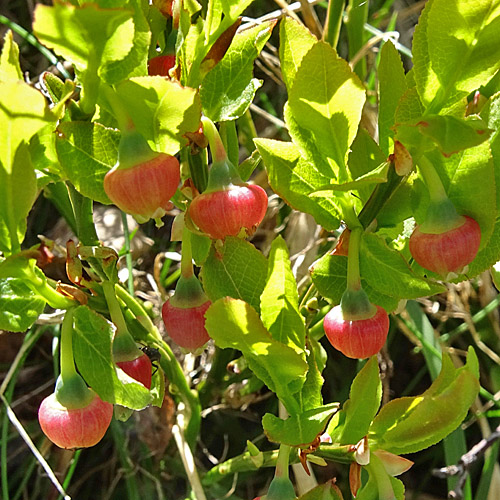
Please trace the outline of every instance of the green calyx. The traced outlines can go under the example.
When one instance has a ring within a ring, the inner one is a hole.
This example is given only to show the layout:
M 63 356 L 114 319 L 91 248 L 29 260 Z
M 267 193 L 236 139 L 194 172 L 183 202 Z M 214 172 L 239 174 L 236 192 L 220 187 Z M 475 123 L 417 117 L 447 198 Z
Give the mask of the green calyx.
M 142 354 L 130 333 L 126 332 L 122 332 L 118 335 L 118 329 L 113 342 L 113 357 L 115 362 L 131 361 L 137 358 Z
M 78 409 L 89 405 L 95 396 L 95 395 L 87 386 L 81 376 L 75 373 L 69 376 L 59 376 L 56 383 L 55 396 L 58 402 L 63 406 L 69 409 Z
M 181 275 L 178 281 L 174 294 L 170 300 L 171 305 L 175 307 L 185 309 L 198 307 L 205 303 L 209 300 L 196 276 L 185 277 Z
M 146 140 L 135 128 L 123 130 L 121 137 L 118 150 L 118 161 L 114 168 L 119 169 L 128 169 L 151 160 L 158 156 L 158 153 L 152 150 Z
M 361 287 L 358 290 L 348 289 L 343 293 L 340 303 L 343 319 L 347 321 L 351 321 L 362 320 L 371 318 L 376 314 L 377 310 L 376 306 L 371 303 L 365 291 Z
M 268 492 L 266 496 L 266 500 L 294 500 L 296 497 L 295 491 L 292 483 L 288 477 L 275 477 L 270 484 Z
M 458 214 L 454 205 L 449 198 L 445 198 L 436 202 L 431 202 L 428 208 L 425 220 L 419 227 L 420 232 L 428 234 L 440 234 L 454 229 L 463 225 L 465 221 L 464 217 Z
M 243 182 L 238 172 L 232 163 L 226 158 L 225 160 L 213 163 L 209 172 L 207 187 L 204 193 L 226 190 L 234 185 L 241 185 Z

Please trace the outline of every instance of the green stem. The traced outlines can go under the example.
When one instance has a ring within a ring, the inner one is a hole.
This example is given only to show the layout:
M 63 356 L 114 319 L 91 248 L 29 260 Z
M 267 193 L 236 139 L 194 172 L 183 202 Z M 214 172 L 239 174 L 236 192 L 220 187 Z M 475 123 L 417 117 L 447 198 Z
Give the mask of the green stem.
M 128 277 L 127 281 L 128 289 L 129 293 L 133 295 L 134 291 L 133 269 L 132 260 L 130 234 L 127 219 L 127 215 L 123 212 L 121 212 L 123 230 L 124 234 L 124 244 L 125 250 L 126 264 L 128 272 Z
M 418 162 L 418 168 L 419 168 L 429 192 L 431 203 L 435 203 L 437 204 L 449 200 L 442 182 L 433 165 L 425 156 L 421 156 Z
M 102 281 L 102 287 L 106 300 L 111 318 L 112 321 L 116 327 L 116 337 L 122 335 L 129 334 L 128 329 L 125 321 L 118 301 L 115 294 L 115 286 L 112 282 L 108 281 Z
M 181 267 L 181 276 L 185 278 L 191 278 L 194 274 L 193 269 L 192 256 L 191 232 L 184 225 L 183 229 L 182 240 Z
M 136 300 L 134 296 L 130 294 L 121 286 L 117 285 L 115 288 L 115 293 L 125 304 L 132 312 L 136 318 L 147 331 L 152 333 L 155 332 L 157 333 L 157 339 L 161 340 L 161 336 L 158 331 L 156 327 L 151 320 L 147 312 L 143 307 L 140 302 Z
M 255 471 L 256 467 L 249 452 L 242 453 L 243 454 L 212 467 L 202 479 L 202 484 L 208 486 L 216 483 L 239 472 Z M 263 452 L 263 462 L 261 467 L 275 467 L 277 460 L 279 451 L 276 450 Z M 298 455 L 294 454 L 290 463 L 299 463 Z
M 111 107 L 114 114 L 118 122 L 119 129 L 123 132 L 135 129 L 134 124 L 130 116 L 126 110 L 125 106 L 123 102 L 117 93 L 109 85 L 102 83 L 100 87 L 108 102 Z
M 230 162 L 234 165 L 239 165 L 239 145 L 238 136 L 236 128 L 236 123 L 233 119 L 233 121 L 225 121 L 220 123 L 220 132 L 221 138 L 225 147 Z
M 60 373 L 62 379 L 67 379 L 78 376 L 74 362 L 72 340 L 73 324 L 73 317 L 74 309 L 68 309 L 63 320 L 61 331 L 60 354 Z
M 279 450 L 278 456 L 276 464 L 275 477 L 285 478 L 289 478 L 289 459 L 291 447 L 287 445 L 281 444 Z
M 323 40 L 335 48 L 337 47 L 344 9 L 345 7 L 345 0 L 329 0 L 323 36 Z
M 361 289 L 359 262 L 360 243 L 363 232 L 363 227 L 357 227 L 352 230 L 349 238 L 348 253 L 347 280 L 347 290 L 353 291 L 357 291 Z
M 204 135 L 207 137 L 212 155 L 212 159 L 213 163 L 219 162 L 223 162 L 227 160 L 227 154 L 220 136 L 214 123 L 210 119 L 206 117 L 202 117 L 201 121 L 202 121 Z
M 394 163 L 392 161 L 388 171 L 387 181 L 384 183 L 377 184 L 372 193 L 359 214 L 358 218 L 360 223 L 365 229 L 369 227 L 383 208 L 391 198 L 396 191 L 406 180 L 408 176 L 400 177 L 395 170 Z

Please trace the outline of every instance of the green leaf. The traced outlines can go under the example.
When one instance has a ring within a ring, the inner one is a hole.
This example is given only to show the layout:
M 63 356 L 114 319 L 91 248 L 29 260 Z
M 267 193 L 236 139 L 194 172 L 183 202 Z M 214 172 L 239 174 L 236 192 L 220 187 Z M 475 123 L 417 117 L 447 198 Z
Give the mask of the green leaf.
M 210 37 L 218 31 L 225 28 L 227 25 L 231 25 L 238 17 L 254 0 L 233 0 L 230 2 L 223 0 L 209 0 L 205 26 L 205 36 L 207 43 Z
M 420 118 L 416 123 L 397 125 L 397 138 L 409 149 L 413 147 L 415 150 L 422 149 L 422 144 L 425 144 L 425 149 L 427 150 L 432 148 L 434 144 L 438 146 L 443 155 L 448 156 L 469 148 L 479 145 L 488 140 L 488 137 L 492 131 L 488 129 L 482 120 L 473 119 L 463 120 L 450 115 L 431 115 Z
M 444 286 L 421 277 L 413 272 L 400 253 L 389 248 L 382 238 L 373 234 L 365 234 L 361 242 L 360 259 L 360 272 L 366 282 L 374 289 L 381 293 L 389 295 L 398 299 L 410 299 L 433 295 L 445 291 Z
M 356 135 L 365 99 L 365 90 L 358 78 L 350 69 L 346 61 L 338 57 L 335 51 L 328 43 L 318 42 L 305 55 L 296 74 L 294 83 L 289 93 L 288 108 L 297 123 L 311 133 L 315 146 L 325 157 L 341 181 L 347 180 L 346 163 L 348 151 Z
M 136 77 L 119 84 L 116 89 L 137 129 L 150 143 L 153 149 L 173 155 L 189 142 L 184 136 L 188 132 L 195 132 L 199 129 L 201 114 L 201 107 L 198 94 L 194 89 L 182 86 L 177 83 L 158 76 L 153 77 Z
M 380 167 L 381 164 L 385 162 L 387 158 L 365 128 L 359 128 L 358 133 L 351 147 L 348 159 L 348 167 L 350 175 L 353 179 L 359 179 Z M 367 201 L 374 188 L 369 184 L 366 185 L 360 185 L 356 188 L 359 196 L 363 202 Z
M 238 118 L 244 114 L 253 100 L 256 90 L 261 86 L 262 82 L 253 78 L 253 63 L 272 33 L 276 21 L 269 21 L 239 33 L 235 36 L 228 50 L 221 61 L 205 76 L 200 91 L 204 114 L 214 121 L 230 121 Z
M 74 313 L 74 331 L 73 340 L 75 361 L 79 371 L 89 386 L 97 392 L 101 399 L 114 404 L 119 404 L 128 408 L 139 410 L 150 404 L 152 397 L 149 390 L 117 368 L 112 359 L 112 340 L 115 327 L 103 317 L 86 306 L 78 306 Z
M 316 439 L 318 435 L 323 432 L 329 420 L 333 414 L 338 408 L 338 403 L 330 403 L 330 404 L 311 409 L 303 413 L 291 416 L 283 420 L 269 413 L 265 414 L 262 420 L 263 428 L 267 438 L 272 442 L 284 444 L 291 446 L 299 446 L 306 447 Z
M 332 178 L 319 172 L 315 165 L 304 159 L 300 151 L 293 143 L 277 141 L 268 139 L 255 139 L 255 144 L 264 161 L 269 177 L 269 182 L 274 191 L 294 209 L 311 214 L 318 224 L 322 225 L 327 230 L 333 230 L 339 227 L 341 215 L 341 210 L 333 198 L 325 198 L 311 199 L 309 195 L 312 191 L 329 182 Z
M 331 300 L 333 305 L 339 304 L 343 293 L 347 286 L 347 257 L 327 254 L 313 264 L 310 268 L 312 280 L 321 295 L 326 298 Z M 383 294 L 371 287 L 369 283 L 365 280 L 362 273 L 361 283 L 371 302 L 382 307 L 388 312 L 395 310 L 398 305 L 399 299 L 388 295 Z
M 72 62 L 78 70 L 84 70 L 88 68 L 92 71 L 97 71 L 98 67 L 104 68 L 107 63 L 123 60 L 132 49 L 134 40 L 134 33 L 133 10 L 125 8 L 101 8 L 97 4 L 87 3 L 79 7 L 66 3 L 56 3 L 53 7 L 37 5 L 33 27 L 34 33 L 43 44 L 52 49 L 59 55 Z
M 243 300 L 249 304 L 258 311 L 260 310 L 260 297 L 265 287 L 268 269 L 267 259 L 250 242 L 236 238 L 228 237 L 221 248 L 212 247 L 209 255 L 201 271 L 201 277 L 205 291 L 212 302 L 227 296 Z
M 317 190 L 312 192 L 310 196 L 313 197 L 323 197 L 331 193 L 331 191 L 339 191 L 346 192 L 354 190 L 358 190 L 378 183 L 383 183 L 387 181 L 387 174 L 390 164 L 387 162 L 383 162 L 375 169 L 359 177 L 352 181 L 338 184 L 333 183 L 322 186 Z
M 302 411 L 313 409 L 323 405 L 323 399 L 321 391 L 324 383 L 324 379 L 321 374 L 324 368 L 324 364 L 322 364 L 322 360 L 318 359 L 320 356 L 320 350 L 322 347 L 320 343 L 312 339 L 308 339 L 309 347 L 307 352 L 306 350 L 306 358 L 308 369 L 306 379 L 298 397 Z
M 260 298 L 260 315 L 263 323 L 274 339 L 294 349 L 301 354 L 304 350 L 305 344 L 305 331 L 304 320 L 298 309 L 298 296 L 297 285 L 291 269 L 288 250 L 285 241 L 279 235 L 272 243 L 268 261 L 269 268 L 266 285 Z
M 147 63 L 148 54 L 151 36 L 148 23 L 142 9 L 140 0 L 129 0 L 126 6 L 134 10 L 133 16 L 134 32 L 132 43 L 132 47 L 125 57 L 108 63 L 101 71 L 101 76 L 104 81 L 110 84 L 115 84 L 128 78 L 136 76 L 143 76 L 148 74 Z
M 0 131 L 0 201 L 0 250 L 6 254 L 14 253 L 20 250 L 20 244 L 23 240 L 26 228 L 26 218 L 36 198 L 36 178 L 26 145 L 34 134 L 47 124 L 56 120 L 56 116 L 50 111 L 42 94 L 23 81 L 18 60 L 19 51 L 10 32 L 5 36 L 4 44 L 0 58 Z
M 466 366 L 456 370 L 448 356 L 444 355 L 442 369 L 440 374 L 427 391 L 420 396 L 395 399 L 384 406 L 371 425 L 369 437 L 373 446 L 396 454 L 411 453 L 424 449 L 440 441 L 456 428 L 461 423 L 479 391 L 478 372 L 478 361 L 473 349 L 469 348 Z
M 349 399 L 345 402 L 341 411 L 335 418 L 341 425 L 335 426 L 335 422 L 331 423 L 328 430 L 333 442 L 343 444 L 356 444 L 367 434 L 371 424 L 379 408 L 382 394 L 382 387 L 380 379 L 378 362 L 376 356 L 372 356 L 356 376 L 351 386 Z
M 490 139 L 490 147 L 492 159 L 496 190 L 496 210 L 498 211 L 500 207 L 500 107 L 500 94 L 498 94 L 489 101 L 482 114 L 489 128 L 495 130 Z M 500 252 L 500 219 L 497 219 L 488 243 L 481 248 L 473 262 L 469 266 L 469 272 L 472 276 L 476 275 L 495 264 L 499 260 Z M 488 188 L 484 182 L 480 188 L 490 190 L 491 186 Z M 482 200 L 482 196 L 480 195 L 476 198 Z M 493 206 L 490 204 L 489 212 Z
M 23 280 L 14 278 L 9 278 L 5 279 L 0 279 L 0 330 L 16 332 L 23 332 L 33 325 L 33 324 L 42 312 L 45 306 L 45 300 L 36 294 L 25 284 Z
M 421 102 L 415 87 L 410 88 L 403 94 L 398 103 L 395 114 L 395 124 L 408 123 L 413 123 L 422 117 L 424 112 L 424 108 Z
M 74 121 L 76 122 L 62 122 L 58 125 L 56 141 L 56 149 L 62 169 L 65 175 L 82 195 L 108 205 L 110 201 L 105 192 L 103 186 L 104 175 L 116 164 L 120 134 L 116 130 L 107 128 L 97 123 Z
M 214 302 L 207 312 L 205 326 L 218 347 L 238 349 L 242 352 L 252 372 L 267 385 L 270 390 L 274 391 L 291 416 L 300 413 L 300 407 L 294 395 L 300 390 L 306 377 L 307 365 L 300 355 L 290 348 L 273 339 L 262 323 L 256 311 L 248 303 L 227 297 Z
M 379 143 L 380 147 L 386 156 L 391 152 L 391 141 L 393 134 L 391 128 L 394 124 L 396 111 L 399 101 L 407 89 L 405 74 L 400 55 L 390 39 L 382 47 L 378 69 L 379 91 L 379 113 L 378 117 L 379 135 Z
M 284 16 L 280 24 L 280 37 L 279 54 L 283 79 L 289 92 L 295 79 L 295 76 L 303 58 L 318 40 L 313 36 L 310 31 L 297 21 L 288 16 Z
M 19 145 L 10 164 L 0 162 L 0 224 L 5 226 L 5 240 L 3 245 L 0 241 L 0 250 L 7 254 L 16 252 L 24 239 L 26 228 L 26 219 L 37 197 L 37 182 L 27 145 L 24 143 Z
M 420 97 L 429 111 L 435 113 L 444 107 L 456 102 L 490 79 L 500 67 L 500 7 L 494 0 L 481 0 L 474 2 L 463 0 L 452 2 L 445 0 L 434 0 L 428 3 L 422 14 L 413 38 L 414 69 L 416 82 Z
M 18 81 L 23 79 L 23 77 L 19 62 L 19 50 L 18 46 L 13 39 L 13 34 L 10 30 L 6 32 L 4 39 L 2 51 L 0 57 L 0 81 Z

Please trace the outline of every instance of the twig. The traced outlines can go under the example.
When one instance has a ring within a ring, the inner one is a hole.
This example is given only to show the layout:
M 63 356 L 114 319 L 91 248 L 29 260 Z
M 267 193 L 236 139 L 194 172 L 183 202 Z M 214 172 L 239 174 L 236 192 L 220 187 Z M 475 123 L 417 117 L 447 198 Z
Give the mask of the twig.
M 479 459 L 496 441 L 500 439 L 500 424 L 488 437 L 483 439 L 470 450 L 460 458 L 458 464 L 432 470 L 433 475 L 445 479 L 450 476 L 459 476 L 457 484 L 454 489 L 448 493 L 448 498 L 458 500 L 462 500 L 464 497 L 463 488 L 465 484 L 470 467 L 479 460 Z
M 199 478 L 193 456 L 190 448 L 183 435 L 180 425 L 176 424 L 172 428 L 172 432 L 184 466 L 187 476 L 195 497 L 198 500 L 207 500 Z M 178 417 L 178 421 L 181 416 L 180 414 Z

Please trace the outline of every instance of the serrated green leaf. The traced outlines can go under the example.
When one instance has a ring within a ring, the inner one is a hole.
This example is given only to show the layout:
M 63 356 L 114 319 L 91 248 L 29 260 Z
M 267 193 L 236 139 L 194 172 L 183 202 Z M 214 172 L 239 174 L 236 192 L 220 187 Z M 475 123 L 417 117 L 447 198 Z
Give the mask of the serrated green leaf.
M 269 21 L 239 33 L 235 36 L 228 50 L 222 59 L 204 78 L 200 91 L 200 95 L 204 114 L 215 122 L 222 121 L 230 121 L 238 118 L 244 114 L 253 100 L 256 90 L 261 86 L 262 82 L 253 78 L 253 63 L 272 33 L 276 21 Z
M 74 326 L 73 341 L 75 361 L 79 371 L 89 386 L 97 392 L 101 399 L 114 404 L 119 404 L 128 408 L 139 410 L 150 404 L 152 397 L 149 390 L 117 368 L 112 359 L 112 342 L 114 331 L 114 326 L 103 317 L 86 306 L 80 306 L 75 309 L 74 316 Z
M 489 128 L 495 130 L 490 138 L 490 146 L 496 190 L 496 202 L 497 212 L 500 205 L 500 94 L 496 94 L 490 101 L 483 111 L 482 116 Z M 500 260 L 500 219 L 497 218 L 490 237 L 487 244 L 482 247 L 474 260 L 469 266 L 469 273 L 473 276 L 487 269 Z M 480 188 L 482 189 L 492 190 L 490 185 L 489 189 L 484 182 Z M 482 195 L 478 195 L 477 198 L 482 200 Z M 489 210 L 491 210 L 491 200 Z
M 151 35 L 148 23 L 142 9 L 140 0 L 129 0 L 126 6 L 134 10 L 133 15 L 134 33 L 132 43 L 132 47 L 125 57 L 115 61 L 111 61 L 103 67 L 100 73 L 103 80 L 110 84 L 115 84 L 128 78 L 136 76 L 144 76 L 148 74 L 147 61 Z M 120 6 L 123 7 L 123 1 Z
M 313 442 L 319 434 L 323 432 L 328 422 L 332 415 L 338 408 L 338 403 L 330 403 L 330 404 L 311 409 L 303 413 L 291 416 L 283 420 L 269 413 L 265 414 L 262 420 L 263 429 L 268 439 L 272 442 L 284 444 L 291 446 L 306 446 Z
M 296 73 L 304 57 L 317 41 L 317 40 L 305 26 L 288 16 L 284 16 L 280 24 L 280 37 L 279 54 L 283 79 L 289 92 L 295 79 Z
M 207 42 L 216 31 L 219 29 L 222 23 L 224 27 L 233 23 L 238 17 L 254 0 L 233 0 L 230 2 L 223 0 L 209 0 L 205 25 L 205 37 Z
M 28 150 L 27 144 L 23 143 L 18 146 L 14 156 L 10 164 L 6 164 L 0 161 L 0 222 L 5 225 L 7 237 L 3 251 L 7 254 L 20 250 L 19 246 L 24 239 L 26 228 L 26 219 L 37 197 L 37 186 L 36 177 Z
M 138 130 L 150 143 L 153 149 L 173 155 L 189 142 L 184 136 L 188 132 L 194 133 L 199 129 L 201 114 L 201 107 L 198 94 L 194 89 L 183 87 L 177 83 L 159 76 L 153 77 L 136 77 L 119 84 L 116 89 L 118 94 L 126 106 L 128 112 Z
M 9 80 L 14 81 L 22 80 L 23 78 L 19 62 L 19 50 L 18 46 L 13 39 L 13 34 L 10 30 L 6 32 L 3 42 L 3 46 L 0 58 L 0 82 Z
M 369 437 L 373 446 L 396 454 L 411 453 L 421 450 L 438 442 L 455 429 L 465 417 L 470 406 L 477 396 L 479 390 L 477 357 L 471 347 L 468 354 L 467 364 L 458 370 L 454 369 L 451 360 L 446 360 L 444 355 L 442 372 L 427 391 L 420 396 L 395 399 L 384 406 L 371 425 Z
M 205 326 L 218 347 L 237 349 L 241 351 L 253 373 L 267 385 L 269 389 L 275 392 L 291 416 L 300 413 L 299 404 L 295 396 L 304 383 L 307 371 L 307 364 L 294 350 L 274 340 L 264 327 L 256 311 L 248 303 L 227 297 L 218 300 L 209 308 L 205 316 L 206 320 Z
M 107 63 L 124 59 L 132 48 L 134 33 L 133 13 L 132 9 L 114 8 L 101 8 L 97 4 L 87 3 L 79 7 L 66 3 L 57 3 L 53 6 L 37 5 L 33 27 L 34 33 L 43 44 L 52 49 L 59 55 L 72 62 L 78 70 L 84 70 L 90 68 L 96 71 L 98 67 L 103 67 Z
M 347 257 L 327 254 L 317 261 L 310 267 L 312 280 L 321 295 L 326 298 L 331 300 L 333 305 L 339 304 L 342 296 L 347 286 Z M 393 297 L 379 292 L 370 286 L 370 285 L 364 278 L 362 273 L 361 283 L 371 302 L 382 307 L 388 312 L 394 311 L 398 305 L 399 299 Z
M 311 214 L 318 224 L 322 225 L 327 230 L 333 230 L 339 227 L 341 215 L 341 208 L 334 203 L 331 198 L 320 198 L 313 200 L 308 196 L 312 191 L 330 181 L 331 177 L 324 175 L 317 170 L 316 165 L 310 163 L 303 158 L 300 151 L 293 143 L 277 141 L 268 139 L 255 139 L 255 144 L 264 161 L 269 177 L 269 181 L 274 191 L 295 209 Z
M 260 315 L 263 323 L 274 339 L 294 349 L 301 354 L 304 350 L 305 344 L 305 331 L 304 320 L 298 309 L 298 296 L 297 285 L 291 269 L 288 250 L 285 241 L 279 235 L 272 243 L 268 261 L 269 268 L 266 285 L 260 298 Z
M 322 358 L 320 360 L 322 347 L 320 343 L 311 339 L 308 339 L 309 347 L 306 357 L 308 368 L 306 379 L 298 396 L 301 409 L 304 411 L 318 407 L 323 405 L 323 399 L 321 391 L 324 383 L 324 379 L 321 374 L 324 368 L 324 364 Z
M 420 118 L 424 112 L 424 108 L 421 102 L 415 87 L 410 88 L 403 94 L 398 103 L 395 114 L 395 123 L 396 125 L 404 123 L 412 123 Z
M 389 295 L 398 299 L 410 299 L 433 295 L 445 291 L 444 286 L 421 277 L 413 272 L 400 253 L 389 248 L 383 239 L 373 234 L 365 234 L 361 242 L 360 257 L 360 271 L 363 278 L 371 287 L 381 293 Z
M 351 386 L 349 398 L 345 403 L 341 411 L 343 415 L 339 415 L 338 421 L 342 423 L 342 425 L 335 427 L 330 426 L 328 430 L 333 442 L 343 444 L 355 444 L 367 434 L 371 424 L 379 408 L 382 394 L 382 387 L 379 374 L 378 360 L 376 356 L 372 356 L 361 370 L 356 376 Z
M 378 69 L 379 91 L 379 112 L 378 116 L 379 136 L 379 144 L 381 149 L 387 157 L 390 152 L 391 139 L 393 135 L 391 128 L 395 122 L 396 111 L 400 99 L 408 88 L 400 55 L 389 39 L 382 47 Z
M 105 192 L 103 186 L 104 175 L 115 165 L 117 160 L 118 146 L 120 135 L 118 131 L 104 127 L 98 123 L 76 122 L 62 122 L 58 125 L 56 141 L 56 149 L 62 170 L 66 176 L 82 195 L 108 205 L 110 201 Z
M 475 2 L 464 0 L 453 2 L 445 0 L 434 0 L 428 3 L 422 14 L 413 39 L 414 69 L 417 86 L 421 98 L 428 110 L 433 113 L 458 101 L 488 80 L 500 68 L 500 7 L 492 0 L 483 0 Z
M 201 277 L 205 291 L 212 302 L 227 296 L 243 300 L 249 304 L 258 311 L 260 310 L 260 297 L 265 287 L 268 269 L 267 260 L 250 242 L 236 238 L 228 237 L 221 248 L 212 247 L 209 255 L 201 271 Z
M 350 69 L 346 61 L 338 57 L 334 49 L 325 42 L 317 42 L 307 53 L 303 58 L 300 66 L 296 73 L 294 83 L 289 93 L 288 109 L 301 127 L 309 131 L 312 135 L 316 148 L 321 151 L 341 181 L 347 180 L 346 162 L 349 149 L 356 135 L 361 113 L 365 100 L 365 90 L 358 78 Z
M 8 278 L 4 279 L 0 279 L 0 330 L 16 332 L 23 332 L 32 326 L 45 307 L 45 300 L 36 294 L 25 284 L 23 280 L 14 278 Z

